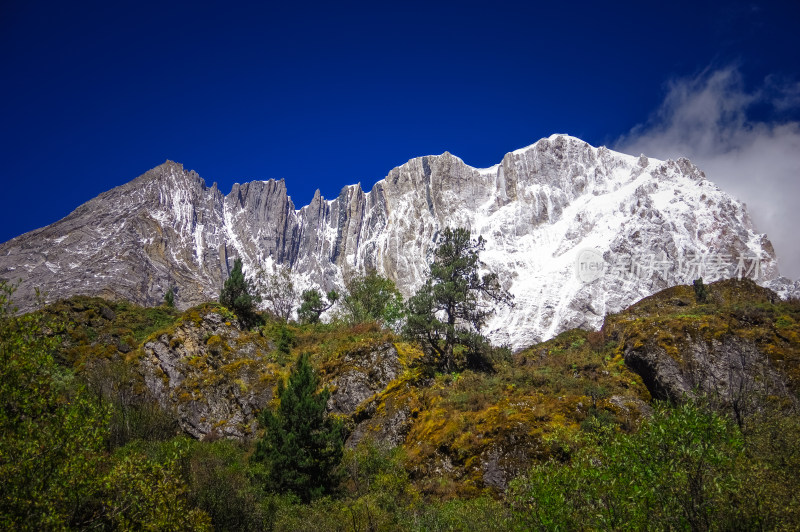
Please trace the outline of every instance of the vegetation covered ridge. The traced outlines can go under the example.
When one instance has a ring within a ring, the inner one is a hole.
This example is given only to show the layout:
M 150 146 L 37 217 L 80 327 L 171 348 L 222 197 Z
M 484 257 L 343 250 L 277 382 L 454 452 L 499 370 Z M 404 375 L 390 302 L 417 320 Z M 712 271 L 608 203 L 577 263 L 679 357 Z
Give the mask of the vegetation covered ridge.
M 460 282 L 443 268 L 416 297 L 417 325 L 403 328 L 404 315 L 392 283 L 373 274 L 353 278 L 346 293 L 327 296 L 331 309 L 318 293 L 295 300 L 309 304 L 310 318 L 294 323 L 287 312 L 257 312 L 240 293 L 256 289 L 234 275 L 240 286 L 228 289 L 229 307 L 212 301 L 179 313 L 168 304 L 148 309 L 122 302 L 76 296 L 20 317 L 12 311 L 12 290 L 4 284 L 0 345 L 0 401 L 0 473 L 9 480 L 0 489 L 0 523 L 16 529 L 85 529 L 355 530 L 700 529 L 794 529 L 800 522 L 797 479 L 800 472 L 800 419 L 797 415 L 797 375 L 800 350 L 800 303 L 779 301 L 773 293 L 743 279 L 669 288 L 607 318 L 601 331 L 572 330 L 514 354 L 480 341 L 480 326 L 444 319 L 427 328 L 420 317 L 439 301 L 481 305 L 481 300 L 455 291 Z M 490 279 L 473 278 L 475 285 L 501 289 Z M 471 242 L 462 241 L 469 275 Z M 245 318 L 235 301 L 248 305 Z

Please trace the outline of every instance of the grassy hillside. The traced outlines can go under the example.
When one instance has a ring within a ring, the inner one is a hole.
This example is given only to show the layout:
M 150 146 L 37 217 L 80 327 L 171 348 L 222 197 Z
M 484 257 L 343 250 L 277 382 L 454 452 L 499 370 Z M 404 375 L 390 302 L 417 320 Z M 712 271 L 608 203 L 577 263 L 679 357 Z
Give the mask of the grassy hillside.
M 162 515 L 162 526 L 290 530 L 378 530 L 652 528 L 725 528 L 741 522 L 748 528 L 792 528 L 798 524 L 797 476 L 800 472 L 800 424 L 796 415 L 800 354 L 800 304 L 778 301 L 772 293 L 744 280 L 710 284 L 707 302 L 698 303 L 692 287 L 678 286 L 658 293 L 607 319 L 601 332 L 573 330 L 513 354 L 498 348 L 488 354 L 492 370 L 440 373 L 420 347 L 373 323 L 300 325 L 274 322 L 243 331 L 230 311 L 213 302 L 179 313 L 165 307 L 149 308 L 94 298 L 75 297 L 22 317 L 2 314 L 3 398 L 6 413 L 20 410 L 19 404 L 36 403 L 34 380 L 51 391 L 50 410 L 81 402 L 94 407 L 62 413 L 73 420 L 69 431 L 93 430 L 91 441 L 76 441 L 72 457 L 45 450 L 42 458 L 60 472 L 91 463 L 91 474 L 69 502 L 62 501 L 65 486 L 43 484 L 33 493 L 28 488 L 37 472 L 23 473 L 14 463 L 37 456 L 37 448 L 21 445 L 30 437 L 26 414 L 4 416 L 0 460 L 2 472 L 20 481 L 7 484 L 0 508 L 5 524 L 20 525 L 25 511 L 39 516 L 29 527 L 112 528 L 140 527 Z M 257 422 L 259 412 L 277 406 L 276 388 L 304 352 L 332 393 L 328 405 L 345 424 L 348 436 L 338 495 L 306 504 L 262 488 L 260 465 L 248 459 L 264 429 Z M 38 361 L 30 367 L 15 365 L 20 358 Z M 63 418 L 41 419 L 40 429 Z M 667 459 L 672 469 L 664 469 L 654 459 Z M 668 457 L 658 455 L 665 448 L 676 450 Z

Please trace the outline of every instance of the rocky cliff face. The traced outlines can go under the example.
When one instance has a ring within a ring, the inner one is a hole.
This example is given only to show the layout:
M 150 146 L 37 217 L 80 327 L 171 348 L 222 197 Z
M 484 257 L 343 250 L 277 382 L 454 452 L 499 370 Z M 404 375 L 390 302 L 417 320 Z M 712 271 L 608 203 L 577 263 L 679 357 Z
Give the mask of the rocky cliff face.
M 777 294 L 750 281 L 725 280 L 709 285 L 708 304 L 698 304 L 690 286 L 676 286 L 644 299 L 620 313 L 606 318 L 603 330 L 605 339 L 617 343 L 617 353 L 623 356 L 627 366 L 640 375 L 653 398 L 677 402 L 700 395 L 739 417 L 746 417 L 770 401 L 796 406 L 798 385 L 799 338 L 796 318 L 799 307 L 796 303 L 781 302 Z
M 247 273 L 289 265 L 299 285 L 340 289 L 347 274 L 372 268 L 394 280 L 407 297 L 423 282 L 430 257 L 443 227 L 464 226 L 486 239 L 485 266 L 498 274 L 517 301 L 514 309 L 501 309 L 487 326 L 492 341 L 523 347 L 572 327 L 600 327 L 603 317 L 663 288 L 702 276 L 708 280 L 740 275 L 766 283 L 778 277 L 775 255 L 767 236 L 756 233 L 743 205 L 706 180 L 702 172 L 685 159 L 665 162 L 628 156 L 563 135 L 556 135 L 506 155 L 501 163 L 485 170 L 473 168 L 451 154 L 416 158 L 393 170 L 367 193 L 358 185 L 345 187 L 333 201 L 316 195 L 310 204 L 296 210 L 282 180 L 236 184 L 227 196 L 178 164 L 168 162 L 84 204 L 63 220 L 0 245 L 0 277 L 21 283 L 17 296 L 24 309 L 32 306 L 36 286 L 52 300 L 76 294 L 122 297 L 148 306 L 160 302 L 170 286 L 176 287 L 176 301 L 181 309 L 216 297 L 235 257 L 242 257 Z

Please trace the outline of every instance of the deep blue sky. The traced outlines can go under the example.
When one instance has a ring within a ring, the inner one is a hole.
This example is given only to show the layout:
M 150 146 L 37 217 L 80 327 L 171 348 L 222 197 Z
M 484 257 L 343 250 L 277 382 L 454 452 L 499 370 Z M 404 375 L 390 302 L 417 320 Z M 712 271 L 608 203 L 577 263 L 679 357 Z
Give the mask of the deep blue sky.
M 168 159 L 179 161 L 227 193 L 234 182 L 284 177 L 296 207 L 307 203 L 317 187 L 330 199 L 345 185 L 360 182 L 366 188 L 412 157 L 449 151 L 474 166 L 483 167 L 498 163 L 504 154 L 556 132 L 569 133 L 595 145 L 610 144 L 652 116 L 663 100 L 671 80 L 734 64 L 746 90 L 757 90 L 768 78 L 789 85 L 800 82 L 800 2 L 546 2 L 502 2 L 280 3 L 103 1 L 53 2 L 2 0 L 0 6 L 0 175 L 4 201 L 0 216 L 0 242 L 55 221 L 97 194 L 128 181 Z M 771 120 L 791 119 L 767 106 L 751 110 Z

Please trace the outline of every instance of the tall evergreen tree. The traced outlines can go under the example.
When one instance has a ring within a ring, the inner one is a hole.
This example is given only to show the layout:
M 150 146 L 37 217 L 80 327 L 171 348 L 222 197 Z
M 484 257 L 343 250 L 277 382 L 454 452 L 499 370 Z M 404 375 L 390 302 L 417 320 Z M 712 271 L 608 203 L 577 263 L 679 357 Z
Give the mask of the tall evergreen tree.
M 245 326 L 250 326 L 258 322 L 258 316 L 256 312 L 256 304 L 261 300 L 258 296 L 253 294 L 254 291 L 252 283 L 245 277 L 242 271 L 242 260 L 239 258 L 235 258 L 234 265 L 229 277 L 225 282 L 221 291 L 219 300 L 221 304 L 234 311 Z
M 693 281 L 693 286 L 696 298 L 696 303 L 707 303 L 708 295 L 708 287 L 703 282 L 702 277 Z
M 460 344 L 475 356 L 488 342 L 481 334 L 481 329 L 492 312 L 491 304 L 511 304 L 512 296 L 501 287 L 496 274 L 492 273 L 481 276 L 478 271 L 479 265 L 479 254 L 484 248 L 485 242 L 482 236 L 473 241 L 469 230 L 461 228 L 443 230 L 441 244 L 436 248 L 428 280 L 408 302 L 407 319 L 404 331 L 407 335 L 422 342 L 438 356 L 441 367 L 448 372 L 454 368 L 454 347 Z
M 164 303 L 166 306 L 170 308 L 174 308 L 175 304 L 174 299 L 174 291 L 173 287 L 170 287 L 166 293 L 164 297 Z
M 307 354 L 303 354 L 297 362 L 285 387 L 281 381 L 277 390 L 280 402 L 277 412 L 265 411 L 261 419 L 266 429 L 265 437 L 258 441 L 253 459 L 265 463 L 267 467 L 267 488 L 276 492 L 293 492 L 305 503 L 331 492 L 339 485 L 340 477 L 336 469 L 343 455 L 344 430 L 342 422 L 326 414 L 326 405 L 330 394 L 326 388 L 318 392 L 320 381 L 310 364 Z

